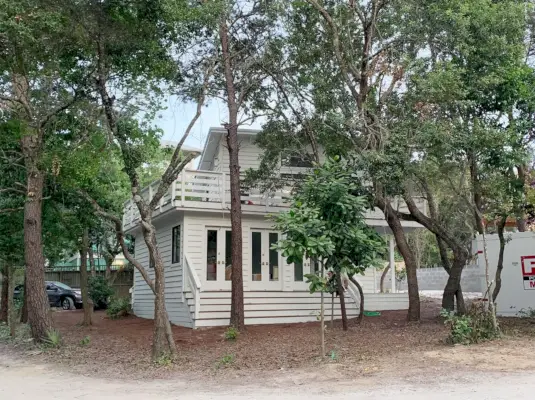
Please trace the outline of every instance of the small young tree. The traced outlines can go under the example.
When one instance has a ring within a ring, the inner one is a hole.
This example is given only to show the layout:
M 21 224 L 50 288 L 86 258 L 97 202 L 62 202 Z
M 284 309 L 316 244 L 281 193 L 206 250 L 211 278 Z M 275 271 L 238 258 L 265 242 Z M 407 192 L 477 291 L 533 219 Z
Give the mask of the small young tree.
M 337 278 L 343 319 L 343 328 L 347 331 L 347 320 L 344 307 L 343 289 L 340 284 L 342 274 L 346 274 L 355 285 L 359 286 L 352 276 L 363 272 L 369 267 L 378 266 L 386 250 L 385 242 L 376 231 L 365 223 L 365 212 L 373 208 L 370 198 L 360 195 L 363 191 L 352 171 L 350 163 L 337 157 L 329 160 L 323 165 L 314 169 L 314 173 L 298 188 L 289 212 L 280 214 L 275 217 L 275 227 L 282 232 L 283 238 L 278 245 L 289 263 L 300 262 L 306 257 L 313 259 L 322 260 L 326 271 L 330 272 Z M 326 280 L 314 274 L 307 275 L 311 291 L 325 291 Z M 363 312 L 362 290 L 358 289 L 361 295 L 360 313 Z

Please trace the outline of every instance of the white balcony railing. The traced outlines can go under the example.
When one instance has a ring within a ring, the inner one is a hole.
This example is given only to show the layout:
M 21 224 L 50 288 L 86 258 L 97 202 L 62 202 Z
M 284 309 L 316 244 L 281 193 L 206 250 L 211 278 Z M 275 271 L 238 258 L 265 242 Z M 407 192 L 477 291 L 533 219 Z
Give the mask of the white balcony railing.
M 228 173 L 192 170 L 185 170 L 180 174 L 160 201 L 156 211 L 160 212 L 172 207 L 224 209 L 230 208 L 230 183 Z M 276 207 L 287 207 L 292 189 L 288 187 L 276 192 L 265 194 L 256 189 L 243 189 L 241 195 L 241 203 L 247 206 L 269 208 Z M 125 203 L 123 222 L 127 229 L 139 220 L 139 211 L 132 199 Z M 145 200 L 149 201 L 157 190 L 160 183 L 158 180 L 142 190 L 141 194 Z
M 230 209 L 230 185 L 228 173 L 193 170 L 184 170 L 173 183 L 160 201 L 155 213 L 156 215 L 171 208 L 212 209 Z M 288 186 L 280 190 L 269 193 L 262 193 L 258 190 L 242 188 L 241 201 L 244 210 L 255 211 L 276 212 L 289 206 L 292 188 Z M 139 221 L 140 215 L 137 207 L 132 199 L 125 203 L 123 218 L 123 224 L 126 229 L 133 227 Z M 158 180 L 142 190 L 141 194 L 148 202 L 157 190 L 160 184 Z M 393 208 L 401 212 L 408 212 L 406 204 L 399 198 L 392 202 Z M 418 208 L 427 215 L 427 204 L 425 199 L 421 197 L 414 197 Z M 382 210 L 376 209 L 368 213 L 367 218 L 379 220 L 384 220 Z

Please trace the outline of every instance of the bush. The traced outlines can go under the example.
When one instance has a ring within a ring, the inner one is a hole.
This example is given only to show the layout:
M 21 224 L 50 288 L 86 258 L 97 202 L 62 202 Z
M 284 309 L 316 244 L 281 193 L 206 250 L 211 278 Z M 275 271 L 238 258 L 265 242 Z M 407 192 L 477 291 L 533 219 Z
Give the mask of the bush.
M 109 298 L 113 295 L 114 291 L 104 276 L 91 276 L 88 280 L 88 292 L 89 296 L 92 300 L 96 308 L 106 308 L 109 302 Z
M 453 344 L 462 344 L 467 345 L 497 338 L 499 335 L 499 329 L 495 330 L 493 326 L 493 318 L 492 314 L 485 306 L 482 302 L 474 302 L 466 315 L 458 315 L 453 312 L 449 312 L 445 310 L 441 310 L 441 314 L 445 319 L 445 323 L 450 329 L 450 333 L 448 337 L 448 341 Z
M 226 330 L 224 335 L 226 340 L 228 340 L 232 341 L 236 340 L 239 334 L 239 332 L 236 328 L 232 327 L 230 327 Z
M 62 337 L 59 331 L 52 329 L 48 331 L 47 330 L 46 337 L 43 341 L 43 345 L 47 348 L 59 348 L 62 344 Z
M 117 319 L 129 315 L 131 309 L 130 302 L 130 298 L 115 298 L 111 300 L 106 312 L 108 316 L 112 319 Z

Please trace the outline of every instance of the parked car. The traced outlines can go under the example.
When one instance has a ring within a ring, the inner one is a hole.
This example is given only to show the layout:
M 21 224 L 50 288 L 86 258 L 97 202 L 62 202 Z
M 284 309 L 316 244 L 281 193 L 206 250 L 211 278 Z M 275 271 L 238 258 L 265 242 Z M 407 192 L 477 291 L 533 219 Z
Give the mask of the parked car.
M 67 285 L 56 281 L 52 282 L 47 280 L 46 285 L 46 289 L 50 306 L 53 307 L 60 307 L 65 310 L 69 310 L 82 308 L 82 298 L 80 289 L 74 289 Z M 14 291 L 14 299 L 21 298 L 23 290 L 23 285 L 18 285 Z

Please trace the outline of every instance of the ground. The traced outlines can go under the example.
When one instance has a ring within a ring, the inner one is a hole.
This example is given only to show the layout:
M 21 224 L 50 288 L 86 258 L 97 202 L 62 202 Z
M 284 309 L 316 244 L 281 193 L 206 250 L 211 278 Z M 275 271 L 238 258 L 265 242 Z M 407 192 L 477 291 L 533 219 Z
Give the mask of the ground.
M 527 390 L 535 390 L 532 380 L 524 378 L 535 372 L 535 362 L 532 357 L 535 350 L 535 325 L 528 320 L 501 320 L 505 335 L 503 339 L 472 346 L 450 346 L 443 343 L 447 333 L 442 323 L 436 316 L 439 307 L 436 300 L 426 299 L 422 306 L 422 323 L 408 325 L 405 312 L 385 312 L 379 317 L 369 317 L 360 325 L 353 324 L 347 333 L 337 327 L 327 330 L 327 360 L 321 362 L 318 356 L 319 342 L 319 323 L 285 325 L 253 326 L 235 342 L 224 341 L 222 328 L 194 331 L 174 326 L 179 353 L 178 361 L 170 366 L 163 359 L 160 366 L 150 362 L 151 321 L 130 317 L 113 322 L 100 312 L 95 313 L 95 325 L 89 328 L 79 326 L 82 316 L 80 311 L 54 312 L 54 320 L 66 343 L 58 350 L 28 349 L 27 343 L 0 345 L 0 398 L 33 398 L 33 394 L 69 390 L 77 395 L 68 398 L 145 398 L 149 392 L 156 399 L 175 398 L 173 393 L 181 393 L 180 398 L 251 398 L 268 399 L 270 394 L 284 393 L 284 398 L 297 398 L 304 393 L 309 397 L 371 399 L 400 394 L 412 398 L 433 395 L 448 392 L 454 383 L 458 398 L 510 398 L 527 399 Z M 24 379 L 31 375 L 31 383 Z

